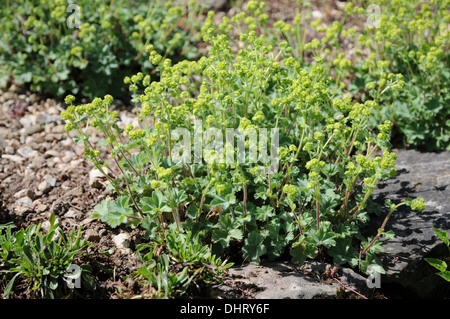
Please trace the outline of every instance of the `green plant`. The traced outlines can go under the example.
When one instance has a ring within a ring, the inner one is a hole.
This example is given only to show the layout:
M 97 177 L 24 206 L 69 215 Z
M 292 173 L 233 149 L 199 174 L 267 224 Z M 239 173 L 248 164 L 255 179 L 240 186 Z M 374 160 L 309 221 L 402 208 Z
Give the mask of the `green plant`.
M 39 291 L 42 297 L 49 298 L 60 298 L 68 296 L 71 292 L 66 282 L 79 279 L 82 285 L 92 286 L 92 280 L 89 275 L 89 267 L 85 265 L 77 267 L 77 271 L 71 273 L 67 270 L 80 258 L 89 244 L 80 238 L 81 227 L 78 232 L 70 231 L 67 239 L 56 221 L 53 213 L 50 219 L 50 229 L 45 233 L 40 232 L 41 224 L 35 225 L 13 232 L 14 224 L 9 224 L 1 228 L 2 232 L 0 236 L 0 254 L 1 262 L 0 267 L 2 279 L 9 280 L 3 295 L 8 298 L 17 278 L 23 278 L 30 286 L 31 291 Z
M 95 210 L 94 216 L 116 227 L 121 224 L 146 228 L 148 237 L 159 236 L 170 242 L 164 235 L 168 227 L 182 234 L 202 232 L 204 240 L 209 238 L 213 253 L 224 257 L 239 251 L 243 258 L 257 263 L 266 258 L 275 259 L 290 253 L 295 262 L 302 263 L 308 258 L 330 256 L 336 263 L 357 266 L 361 252 L 371 264 L 380 262 L 376 257 L 380 233 L 365 245 L 359 229 L 368 222 L 370 198 L 380 180 L 395 176 L 396 154 L 390 151 L 390 134 L 393 124 L 389 121 L 380 122 L 374 127 L 368 124 L 379 105 L 369 100 L 363 103 L 336 95 L 324 60 L 317 56 L 310 66 L 304 66 L 294 57 L 292 45 L 282 40 L 275 46 L 267 45 L 265 32 L 258 34 L 255 30 L 264 30 L 265 19 L 250 19 L 244 14 L 226 21 L 219 28 L 212 25 L 214 13 L 210 11 L 203 29 L 203 39 L 211 45 L 208 55 L 196 61 L 182 61 L 175 63 L 159 54 L 152 46 L 148 46 L 150 59 L 159 69 L 161 77 L 158 82 L 141 72 L 126 79 L 139 111 L 140 126 L 119 127 L 116 111 L 111 108 L 112 96 L 94 99 L 91 103 L 76 105 L 73 95 L 65 98 L 69 108 L 60 115 L 67 122 L 66 127 L 78 143 L 84 143 L 86 156 L 101 170 L 106 166 L 113 170 L 113 177 L 107 175 L 111 187 L 117 194 L 117 198 L 103 201 Z M 92 128 L 104 137 L 94 146 L 89 137 Z M 230 33 L 243 21 L 249 25 L 237 37 Z M 112 156 L 111 164 L 100 155 L 103 150 Z M 414 207 L 423 208 L 420 200 L 414 200 Z M 359 263 L 364 272 L 368 263 Z M 136 92 L 141 86 L 142 94 Z
M 431 266 L 435 268 L 440 271 L 437 274 L 447 281 L 449 281 L 450 283 L 450 270 L 446 270 L 448 269 L 448 265 L 447 264 L 444 260 L 435 258 L 425 258 L 425 262 L 426 260 Z M 440 240 L 448 247 L 450 252 L 450 245 L 449 236 L 447 232 L 437 229 L 433 227 L 433 230 Z
M 102 96 L 111 90 L 117 93 L 117 98 L 128 98 L 120 84 L 125 76 L 143 70 L 150 73 L 154 68 L 143 50 L 147 43 L 151 42 L 168 57 L 192 58 L 196 56 L 195 37 L 203 8 L 194 2 L 180 1 L 174 5 L 167 1 L 151 1 L 141 0 L 132 2 L 123 0 L 109 1 L 77 1 L 75 5 L 66 0 L 49 1 L 23 0 L 19 1 L 1 1 L 0 30 L 2 34 L 0 41 L 0 87 L 4 87 L 11 76 L 19 83 L 29 85 L 32 90 L 60 97 L 70 93 L 91 99 L 97 96 Z M 187 30 L 193 31 L 190 35 Z
M 142 297 L 167 298 L 179 296 L 184 294 L 188 288 L 190 283 L 195 282 L 197 286 L 203 283 L 210 283 L 217 280 L 225 270 L 234 264 L 222 262 L 221 259 L 211 254 L 209 247 L 203 244 L 200 239 L 200 233 L 194 236 L 192 232 L 184 233 L 180 233 L 174 229 L 168 229 L 162 238 L 155 234 L 153 243 L 140 245 L 137 249 L 137 255 L 143 265 L 136 271 L 132 275 L 133 278 L 143 282 L 143 286 L 149 293 L 143 293 Z M 176 271 L 177 265 L 182 265 L 182 271 Z M 161 249 L 166 249 L 168 253 L 161 253 Z M 140 253 L 146 251 L 143 255 Z

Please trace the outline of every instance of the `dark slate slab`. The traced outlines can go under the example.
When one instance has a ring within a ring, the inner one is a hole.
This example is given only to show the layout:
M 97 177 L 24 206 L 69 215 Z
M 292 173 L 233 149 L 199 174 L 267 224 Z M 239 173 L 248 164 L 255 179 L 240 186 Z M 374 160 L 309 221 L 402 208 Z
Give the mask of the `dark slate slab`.
M 396 178 L 381 182 L 373 197 L 376 202 L 383 204 L 387 198 L 397 203 L 408 197 L 413 198 L 421 197 L 425 199 L 426 208 L 424 212 L 420 213 L 412 211 L 408 206 L 403 206 L 391 216 L 386 226 L 386 230 L 392 230 L 396 234 L 394 239 L 383 239 L 383 245 L 385 252 L 379 255 L 387 272 L 382 278 L 382 283 L 388 284 L 394 283 L 412 290 L 421 298 L 433 298 L 442 295 L 443 291 L 450 288 L 447 282 L 435 275 L 436 271 L 423 260 L 424 257 L 436 257 L 448 255 L 448 250 L 437 237 L 431 228 L 434 227 L 446 231 L 450 231 L 450 152 L 424 153 L 414 150 L 394 150 L 398 156 L 396 166 L 398 173 Z M 372 219 L 367 234 L 375 234 L 377 229 L 382 223 L 387 213 L 387 207 L 380 216 Z

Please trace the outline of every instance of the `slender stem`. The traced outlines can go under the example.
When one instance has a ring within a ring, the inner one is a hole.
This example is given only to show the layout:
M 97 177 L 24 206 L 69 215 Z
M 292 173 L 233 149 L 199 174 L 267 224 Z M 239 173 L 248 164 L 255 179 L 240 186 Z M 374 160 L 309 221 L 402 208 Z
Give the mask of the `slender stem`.
M 300 232 L 301 235 L 303 235 L 303 231 L 301 227 L 301 223 L 296 213 L 295 214 L 295 210 L 291 208 L 293 214 L 297 222 Z
M 361 256 L 365 254 L 376 241 L 381 235 L 386 224 L 389 218 L 394 211 L 400 206 L 406 203 L 404 202 L 401 203 L 397 205 L 391 206 L 390 212 L 389 212 L 380 228 L 379 229 L 377 234 L 373 240 L 371 242 L 363 251 L 360 255 Z
M 120 166 L 115 157 L 113 157 L 114 160 L 124 176 L 126 184 L 130 194 L 130 196 L 133 202 L 135 207 L 142 218 L 146 218 L 145 217 L 143 213 L 137 204 L 133 195 L 129 184 L 128 179 L 125 173 Z
M 336 278 L 332 278 L 336 281 L 345 289 L 349 290 L 365 299 L 369 299 L 368 298 L 354 290 L 346 286 L 340 281 Z
M 320 229 L 320 221 L 319 217 L 320 207 L 319 199 L 316 199 L 316 211 L 317 227 L 318 232 Z

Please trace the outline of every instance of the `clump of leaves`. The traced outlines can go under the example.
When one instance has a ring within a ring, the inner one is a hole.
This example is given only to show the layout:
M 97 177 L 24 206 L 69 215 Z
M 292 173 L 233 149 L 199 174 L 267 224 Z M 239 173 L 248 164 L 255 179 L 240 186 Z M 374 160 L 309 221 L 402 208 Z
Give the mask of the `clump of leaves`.
M 211 254 L 209 247 L 200 241 L 199 233 L 195 236 L 190 232 L 180 234 L 176 229 L 168 229 L 163 237 L 153 236 L 153 243 L 140 245 L 137 249 L 137 255 L 142 264 L 140 268 L 132 274 L 132 278 L 136 279 L 142 283 L 143 293 L 135 297 L 171 298 L 185 294 L 192 282 L 196 282 L 196 286 L 217 281 L 226 269 L 231 267 L 233 263 L 222 262 L 221 259 Z M 168 253 L 161 252 L 164 248 Z
M 50 224 L 49 230 L 45 233 L 41 232 L 41 224 L 35 225 L 13 232 L 14 224 L 8 224 L 1 227 L 0 242 L 0 272 L 3 280 L 8 280 L 3 297 L 8 298 L 18 277 L 26 281 L 30 286 L 29 290 L 39 292 L 43 298 L 61 298 L 70 296 L 73 289 L 73 281 L 79 280 L 80 284 L 86 287 L 92 287 L 93 283 L 88 265 L 82 265 L 71 271 L 72 266 L 82 255 L 89 244 L 81 239 L 81 227 L 77 232 L 70 231 L 67 238 L 56 221 L 53 213 L 49 220 Z
M 139 111 L 139 126 L 119 127 L 116 111 L 111 109 L 112 96 L 94 99 L 91 103 L 75 105 L 73 95 L 65 98 L 69 108 L 61 114 L 77 142 L 84 143 L 86 156 L 99 169 L 114 166 L 114 177 L 108 176 L 110 186 L 117 194 L 117 198 L 106 200 L 97 207 L 94 215 L 115 227 L 122 224 L 146 228 L 148 239 L 157 234 L 162 237 L 169 227 L 181 234 L 201 234 L 202 240 L 210 243 L 214 254 L 221 256 L 235 254 L 236 248 L 244 259 L 257 263 L 264 259 L 276 259 L 289 253 L 297 263 L 325 254 L 339 264 L 360 265 L 363 271 L 370 264 L 381 264 L 376 255 L 379 235 L 365 244 L 359 230 L 370 220 L 368 205 L 372 193 L 380 180 L 395 176 L 396 153 L 390 151 L 391 121 L 379 122 L 374 129 L 368 124 L 378 106 L 375 101 L 369 100 L 363 103 L 333 94 L 324 59 L 316 58 L 310 67 L 306 68 L 293 56 L 293 47 L 284 40 L 274 46 L 265 44 L 265 33 L 258 34 L 255 30 L 264 30 L 266 19 L 246 19 L 241 15 L 227 22 L 231 27 L 214 28 L 211 24 L 215 13 L 209 12 L 203 31 L 204 40 L 211 45 L 208 55 L 196 61 L 175 62 L 162 56 L 150 44 L 148 48 L 151 62 L 158 66 L 161 76 L 160 81 L 152 81 L 148 74 L 139 73 L 126 79 Z M 252 26 L 235 37 L 228 30 L 236 30 L 234 24 L 252 20 Z M 93 145 L 89 139 L 90 127 L 104 135 L 101 144 Z M 111 164 L 101 157 L 101 150 L 106 150 L 112 157 Z M 143 94 L 136 94 L 139 86 Z M 364 262 L 358 262 L 364 256 Z
M 447 281 L 450 282 L 450 270 L 446 270 L 448 269 L 448 265 L 447 264 L 444 260 L 436 258 L 425 258 L 425 261 L 430 265 L 435 268 L 439 271 L 437 274 Z M 450 244 L 449 237 L 448 233 L 442 230 L 433 227 L 433 230 L 439 239 L 449 248 L 449 253 L 450 251 Z

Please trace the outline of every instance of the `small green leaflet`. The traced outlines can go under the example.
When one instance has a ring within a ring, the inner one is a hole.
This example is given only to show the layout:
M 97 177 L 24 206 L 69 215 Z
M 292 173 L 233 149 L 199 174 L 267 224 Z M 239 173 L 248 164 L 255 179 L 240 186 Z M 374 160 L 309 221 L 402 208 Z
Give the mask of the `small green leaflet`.
M 433 227 L 434 228 L 432 228 L 435 233 L 438 237 L 438 238 L 444 242 L 447 247 L 449 247 L 450 246 L 449 237 L 448 233 L 447 233 L 444 231 L 437 229 Z
M 311 235 L 305 239 L 307 241 L 312 244 L 319 245 L 323 245 L 327 248 L 331 248 L 330 247 L 335 245 L 336 241 L 334 240 L 335 236 L 334 232 L 326 232 L 322 226 L 318 231 L 312 230 L 307 234 Z
M 305 262 L 306 259 L 312 259 L 316 257 L 318 250 L 316 246 L 307 243 L 302 240 L 302 241 L 294 243 L 291 248 L 290 253 L 292 257 L 292 262 L 301 265 Z
M 133 216 L 133 210 L 129 206 L 129 198 L 125 197 L 118 197 L 114 202 L 109 199 L 103 200 L 99 205 L 95 206 L 93 214 L 92 213 L 91 218 L 98 218 L 104 222 L 108 223 L 113 229 L 123 223 L 127 223 L 127 216 Z
M 230 239 L 234 239 L 241 240 L 243 237 L 243 232 L 238 228 L 241 226 L 239 222 L 231 218 L 230 215 L 225 215 L 220 218 L 216 227 L 218 227 L 212 233 L 212 238 L 213 242 L 219 245 L 221 251 L 229 246 Z
M 145 213 L 170 212 L 173 210 L 168 206 L 167 205 L 167 199 L 160 191 L 156 191 L 152 193 L 152 197 L 145 197 L 141 199 L 142 207 L 143 212 Z
M 336 241 L 336 245 L 330 248 L 328 252 L 333 258 L 334 263 L 341 265 L 348 263 L 350 266 L 355 267 L 358 265 L 358 253 L 356 249 L 351 245 L 351 238 L 338 238 Z
M 443 271 L 445 272 L 443 272 L 437 274 L 446 280 L 446 281 L 450 282 L 450 271 Z
M 429 264 L 441 272 L 443 272 L 447 270 L 447 265 L 445 261 L 439 259 L 433 258 L 424 258 Z
M 260 257 L 266 253 L 266 248 L 263 244 L 263 242 L 265 238 L 263 235 L 256 231 L 251 231 L 245 241 L 245 243 L 243 248 L 242 249 L 246 258 L 250 258 L 251 261 L 257 264 L 261 263 L 260 262 Z

